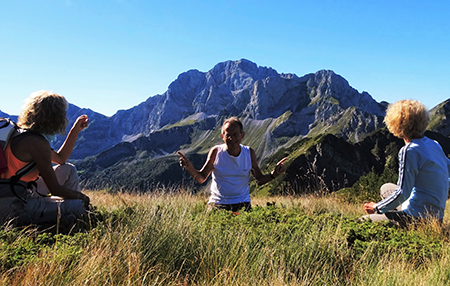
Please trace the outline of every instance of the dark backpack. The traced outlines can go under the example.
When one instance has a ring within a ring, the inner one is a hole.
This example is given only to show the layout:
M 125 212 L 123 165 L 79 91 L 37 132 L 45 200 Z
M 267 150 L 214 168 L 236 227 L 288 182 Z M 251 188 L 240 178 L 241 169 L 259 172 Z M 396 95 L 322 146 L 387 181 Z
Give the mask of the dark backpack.
M 8 143 L 13 137 L 18 135 L 19 133 L 20 135 L 20 130 L 16 124 L 8 118 L 0 118 L 0 147 L 1 145 L 0 152 L 0 174 L 4 173 L 7 169 L 7 164 L 6 159 L 4 153 L 4 151 Z
M 28 190 L 34 182 L 28 183 L 20 181 L 21 177 L 33 171 L 36 167 L 36 162 L 30 162 L 30 163 L 18 171 L 17 171 L 15 175 L 8 179 L 0 179 L 0 200 L 14 196 L 18 199 L 23 203 L 26 203 L 27 196 Z M 1 144 L 0 153 L 0 174 L 4 173 L 8 167 L 4 152 L 10 140 L 19 135 L 25 132 L 25 131 L 19 128 L 13 121 L 8 118 L 0 118 L 0 146 Z

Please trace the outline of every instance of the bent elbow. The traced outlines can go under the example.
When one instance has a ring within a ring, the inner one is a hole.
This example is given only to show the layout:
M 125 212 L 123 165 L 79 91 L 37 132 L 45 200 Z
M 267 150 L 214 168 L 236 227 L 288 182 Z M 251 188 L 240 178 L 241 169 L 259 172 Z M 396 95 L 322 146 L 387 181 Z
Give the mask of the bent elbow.
M 206 180 L 206 178 L 198 178 L 197 180 L 196 178 L 196 182 L 200 184 L 203 184 Z
M 54 160 L 56 159 L 52 160 L 53 163 L 60 165 L 62 165 L 66 164 L 66 160 L 61 159 L 57 158 L 59 159 Z

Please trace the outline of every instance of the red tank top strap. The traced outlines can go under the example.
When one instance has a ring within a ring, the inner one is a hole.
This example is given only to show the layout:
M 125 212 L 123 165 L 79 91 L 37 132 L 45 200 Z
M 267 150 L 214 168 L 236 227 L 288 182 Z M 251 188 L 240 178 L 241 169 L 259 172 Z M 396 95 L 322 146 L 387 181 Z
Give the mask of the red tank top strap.
M 28 165 L 31 162 L 24 162 L 15 157 L 11 149 L 11 144 L 12 143 L 8 144 L 5 150 L 5 156 L 8 167 L 6 171 L 0 175 L 1 180 L 2 179 L 8 179 L 15 175 L 16 173 L 24 167 Z M 36 169 L 29 173 L 30 174 L 25 175 L 20 179 L 23 181 L 27 181 L 25 182 L 33 181 L 37 179 L 39 175 L 39 171 Z

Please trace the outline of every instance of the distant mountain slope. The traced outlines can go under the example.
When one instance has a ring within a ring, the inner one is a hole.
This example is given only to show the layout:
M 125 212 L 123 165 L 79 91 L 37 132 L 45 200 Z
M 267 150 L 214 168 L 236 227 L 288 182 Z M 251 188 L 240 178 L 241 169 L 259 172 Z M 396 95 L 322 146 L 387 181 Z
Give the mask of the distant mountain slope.
M 430 115 L 431 119 L 429 124 L 428 129 L 433 131 L 438 132 L 446 136 L 450 136 L 450 99 L 447 99 L 447 100 L 441 103 L 435 107 L 430 110 Z
M 272 156 L 263 161 L 262 168 L 270 171 L 278 160 L 285 157 L 289 158 L 286 162 L 287 170 L 283 177 L 261 187 L 253 186 L 260 192 L 269 193 L 277 195 L 323 192 L 333 192 L 343 188 L 352 186 L 361 176 L 373 171 L 378 174 L 382 173 L 388 163 L 393 164 L 389 170 L 398 171 L 398 152 L 404 144 L 403 140 L 397 138 L 388 132 L 387 128 L 382 128 L 365 137 L 361 142 L 355 143 L 348 142 L 339 137 L 329 134 L 319 136 L 315 138 L 308 137 L 301 140 L 286 149 L 282 148 Z M 439 133 L 427 131 L 425 135 L 439 143 L 448 157 L 450 154 L 450 139 Z
M 288 148 L 281 148 L 275 153 L 262 160 L 261 167 L 267 174 L 281 158 L 287 157 L 286 165 L 288 169 L 283 176 L 259 188 L 253 180 L 251 184 L 253 191 L 278 195 L 324 192 L 333 192 L 345 187 L 351 186 L 362 176 L 373 170 L 379 174 L 383 172 L 388 160 L 392 160 L 396 166 L 392 168 L 395 172 L 398 167 L 398 152 L 404 144 L 403 140 L 395 137 L 384 128 L 376 131 L 366 137 L 363 141 L 356 143 L 351 143 L 340 137 L 328 134 L 300 139 Z M 161 184 L 180 185 L 190 185 L 194 190 L 204 188 L 208 182 L 201 185 L 195 184 L 192 178 L 178 165 L 178 156 L 173 154 L 158 158 L 149 158 L 137 159 L 131 152 L 129 157 L 105 169 L 97 167 L 99 164 L 90 164 L 85 160 L 77 166 L 86 171 L 80 174 L 85 187 L 94 189 L 101 188 L 120 189 L 126 185 L 127 190 L 150 191 Z M 440 143 L 446 154 L 450 156 L 450 139 L 442 134 L 428 131 L 426 135 Z M 199 154 L 189 153 L 188 157 L 196 168 L 200 169 L 206 158 L 206 154 Z
M 8 115 L 10 114 L 5 113 L 0 110 L 0 117 L 9 118 L 16 122 L 17 122 L 17 120 L 18 116 L 12 115 Z
M 123 141 L 132 141 L 142 136 L 146 137 L 168 129 L 171 125 L 189 129 L 189 125 L 209 117 L 207 126 L 217 126 L 224 117 L 237 116 L 254 120 L 278 120 L 277 126 L 272 128 L 269 139 L 280 142 L 287 141 L 292 137 L 319 134 L 326 132 L 337 134 L 353 141 L 358 141 L 362 135 L 383 126 L 382 119 L 386 107 L 376 102 L 367 92 L 360 93 L 351 87 L 345 79 L 331 71 L 321 71 L 301 77 L 291 74 L 280 74 L 271 68 L 259 67 L 254 63 L 244 59 L 237 61 L 229 61 L 218 64 L 206 73 L 194 70 L 180 74 L 164 94 L 151 97 L 146 101 L 130 109 L 119 111 L 111 117 L 103 117 L 97 114 L 86 132 L 81 135 L 86 143 L 94 139 L 95 143 L 76 146 L 72 158 L 82 158 L 88 155 L 93 155 Z M 153 140 L 149 140 L 158 146 L 159 153 L 172 153 L 175 145 L 167 141 L 168 148 Z M 72 119 L 78 116 L 83 110 L 71 108 L 68 113 Z M 215 125 L 210 122 L 215 120 Z
M 292 74 L 279 74 L 271 68 L 259 67 L 254 63 L 244 59 L 239 61 L 230 61 L 218 64 L 212 69 L 206 73 L 193 70 L 183 73 L 172 83 L 164 94 L 151 98 L 138 106 L 131 109 L 119 112 L 112 117 L 115 126 L 121 127 L 124 133 L 128 135 L 141 133 L 146 135 L 159 129 L 166 125 L 174 123 L 194 114 L 201 113 L 208 115 L 229 116 L 233 115 L 260 120 L 278 117 L 289 110 L 295 113 L 307 108 L 304 114 L 314 113 L 317 106 L 321 105 L 324 98 L 343 109 L 355 106 L 364 111 L 373 115 L 384 116 L 384 107 L 376 102 L 366 93 L 358 93 L 355 89 L 351 88 L 346 80 L 331 71 L 320 71 L 315 74 L 310 74 L 300 78 Z M 318 113 L 317 117 L 322 118 L 327 115 Z M 130 126 L 129 121 L 135 122 Z M 128 120 L 124 121 L 125 116 Z
M 258 66 L 253 62 L 244 59 L 236 61 L 228 61 L 217 64 L 207 72 L 192 70 L 182 73 L 169 86 L 165 93 L 151 97 L 133 108 L 119 111 L 110 117 L 70 104 L 68 112 L 69 121 L 73 122 L 80 114 L 89 114 L 90 126 L 81 133 L 71 157 L 77 164 L 86 187 L 109 187 L 120 188 L 124 186 L 145 190 L 156 184 L 186 182 L 190 181 L 177 165 L 175 151 L 181 150 L 198 163 L 197 168 L 201 168 L 205 155 L 212 146 L 221 143 L 220 128 L 224 119 L 231 116 L 237 116 L 243 121 L 246 134 L 243 144 L 253 147 L 261 163 L 274 158 L 284 150 L 291 150 L 286 155 L 295 154 L 309 146 L 304 161 L 322 172 L 314 179 L 332 182 L 321 186 L 327 190 L 346 185 L 368 170 L 367 162 L 359 162 L 371 157 L 364 148 L 373 150 L 374 146 L 362 145 L 368 135 L 384 126 L 383 121 L 387 102 L 378 103 L 366 92 L 358 92 L 341 76 L 329 70 L 322 70 L 299 77 L 294 74 L 279 73 L 271 68 Z M 449 100 L 433 108 L 430 129 L 448 135 Z M 307 167 L 302 165 L 300 170 L 290 171 L 285 183 L 300 185 L 293 180 Z M 62 144 L 65 136 L 58 136 L 55 148 Z M 332 156 L 324 156 L 330 150 Z M 372 166 L 383 163 L 371 162 Z
M 170 84 L 165 93 L 151 97 L 133 108 L 119 111 L 110 118 L 88 109 L 81 109 L 71 104 L 68 111 L 68 117 L 71 122 L 84 112 L 90 116 L 90 127 L 82 133 L 72 155 L 73 159 L 79 159 L 102 152 L 123 141 L 132 141 L 142 136 L 146 137 L 172 125 L 185 126 L 209 118 L 208 126 L 216 126 L 224 117 L 235 116 L 257 120 L 278 120 L 277 126 L 272 128 L 269 140 L 288 141 L 291 137 L 319 134 L 326 132 L 340 135 L 347 139 L 358 141 L 362 135 L 382 126 L 381 118 L 384 114 L 385 106 L 379 104 L 366 93 L 360 93 L 351 87 L 345 79 L 331 71 L 323 70 L 300 77 L 293 74 L 280 74 L 272 68 L 261 67 L 250 61 L 244 59 L 236 61 L 228 61 L 217 64 L 208 72 L 192 70 L 180 74 L 176 80 Z M 150 144 L 155 144 L 160 147 L 148 147 L 152 149 L 158 149 L 158 153 L 171 153 L 176 146 L 168 141 L 168 148 L 152 139 Z M 53 146 L 61 146 L 64 136 L 59 136 Z M 215 125 L 210 121 L 215 119 Z

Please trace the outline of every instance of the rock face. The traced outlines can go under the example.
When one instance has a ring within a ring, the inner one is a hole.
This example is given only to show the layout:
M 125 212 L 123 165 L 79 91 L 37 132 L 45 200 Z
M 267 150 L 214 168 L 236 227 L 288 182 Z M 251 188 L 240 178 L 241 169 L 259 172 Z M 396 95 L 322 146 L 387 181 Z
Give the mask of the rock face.
M 360 93 L 350 86 L 346 80 L 332 71 L 324 70 L 299 77 L 293 74 L 280 74 L 273 69 L 259 66 L 252 62 L 244 59 L 237 61 L 229 61 L 218 64 L 206 73 L 195 70 L 191 70 L 179 75 L 165 93 L 151 97 L 146 101 L 128 110 L 120 110 L 110 118 L 71 106 L 68 116 L 73 120 L 82 113 L 90 112 L 91 124 L 82 134 L 72 155 L 72 159 L 81 159 L 91 155 L 95 157 L 84 162 L 76 162 L 79 169 L 83 170 L 83 180 L 93 186 L 103 185 L 98 181 L 108 175 L 114 183 L 121 182 L 136 185 L 130 181 L 137 169 L 143 177 L 134 179 L 143 183 L 136 184 L 149 186 L 146 182 L 156 182 L 155 178 L 175 183 L 180 181 L 178 169 L 171 169 L 177 162 L 168 158 L 176 151 L 182 149 L 186 152 L 199 152 L 204 155 L 220 138 L 218 131 L 224 118 L 234 116 L 242 118 L 246 126 L 247 139 L 244 143 L 253 147 L 260 159 L 267 157 L 280 148 L 288 146 L 300 138 L 316 136 L 325 133 L 336 134 L 344 143 L 346 139 L 357 143 L 367 134 L 383 126 L 382 121 L 386 107 L 379 104 L 366 93 Z M 154 166 L 155 173 L 145 171 L 142 166 Z M 163 166 L 171 170 L 171 174 L 167 174 Z M 130 146 L 120 142 L 131 142 Z M 332 176 L 328 171 L 323 175 Z M 64 138 L 59 138 L 59 144 Z
M 324 70 L 301 77 L 291 74 L 279 74 L 273 69 L 259 66 L 244 59 L 219 63 L 206 73 L 195 70 L 191 70 L 179 75 L 164 94 L 151 97 L 146 101 L 128 110 L 120 110 L 110 118 L 90 111 L 70 105 L 69 116 L 72 120 L 85 111 L 92 118 L 89 128 L 81 134 L 83 138 L 73 151 L 72 158 L 79 159 L 96 154 L 109 148 L 122 141 L 131 141 L 139 137 L 145 136 L 159 147 L 154 146 L 153 149 L 159 148 L 162 153 L 172 153 L 178 143 L 167 142 L 168 149 L 151 139 L 151 135 L 163 128 L 198 114 L 202 114 L 210 118 L 216 118 L 217 122 L 223 117 L 236 116 L 257 120 L 279 117 L 287 112 L 290 114 L 283 123 L 270 132 L 274 138 L 313 135 L 328 132 L 339 135 L 346 139 L 357 141 L 361 135 L 383 126 L 382 119 L 385 107 L 374 100 L 366 92 L 360 93 L 351 87 L 345 79 L 331 71 Z M 61 144 L 63 139 L 61 136 L 55 145 Z
M 286 174 L 287 186 L 283 192 L 303 193 L 318 192 L 333 192 L 345 187 L 351 186 L 363 175 L 368 173 L 373 169 L 376 173 L 381 173 L 384 168 L 388 156 L 390 155 L 384 151 L 388 149 L 395 153 L 404 145 L 403 141 L 395 137 L 384 129 L 365 138 L 362 142 L 354 144 L 350 143 L 339 137 L 330 134 L 325 136 L 315 145 L 310 148 L 305 154 L 298 157 L 288 168 Z
M 313 145 L 303 154 L 299 156 L 288 166 L 282 187 L 274 189 L 274 194 L 297 194 L 322 192 L 327 193 L 336 191 L 342 188 L 352 186 L 361 176 L 373 171 L 379 174 L 383 171 L 389 158 L 393 159 L 396 166 L 394 169 L 398 169 L 398 153 L 400 149 L 404 144 L 403 140 L 395 137 L 384 128 L 377 131 L 368 136 L 362 141 L 354 144 L 350 143 L 339 137 L 329 134 L 322 137 L 317 143 Z M 430 138 L 439 142 L 447 156 L 450 154 L 450 139 L 439 133 L 427 131 L 425 135 Z M 295 145 L 286 151 L 286 155 L 290 153 L 301 145 L 295 146 Z

